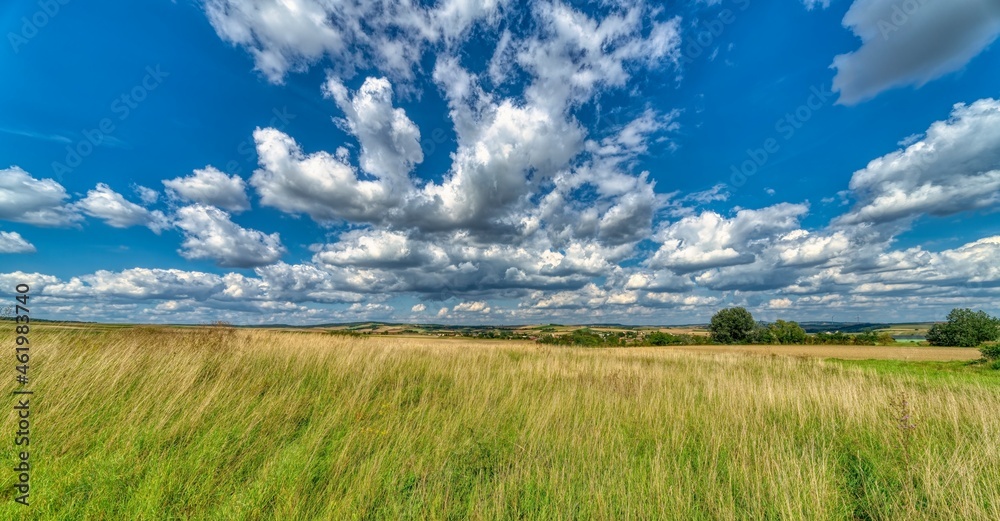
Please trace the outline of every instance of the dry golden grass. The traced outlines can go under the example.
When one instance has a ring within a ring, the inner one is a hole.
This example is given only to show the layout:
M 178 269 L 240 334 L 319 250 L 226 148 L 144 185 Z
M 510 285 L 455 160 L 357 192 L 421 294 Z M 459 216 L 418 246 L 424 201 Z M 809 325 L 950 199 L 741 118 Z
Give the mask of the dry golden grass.
M 33 330 L 34 345 L 33 504 L 27 511 L 9 501 L 0 507 L 2 519 L 958 519 L 1000 519 L 1000 380 L 992 373 L 955 371 L 932 375 L 869 369 L 815 359 L 683 352 L 675 349 L 587 349 L 542 347 L 530 343 L 376 337 L 355 338 L 307 332 L 141 328 L 87 332 L 46 330 Z M 917 427 L 905 445 L 891 402 L 906 393 Z M 12 472 L 0 473 L 0 487 L 10 491 Z M 1 451 L 6 461 L 15 461 L 11 444 Z

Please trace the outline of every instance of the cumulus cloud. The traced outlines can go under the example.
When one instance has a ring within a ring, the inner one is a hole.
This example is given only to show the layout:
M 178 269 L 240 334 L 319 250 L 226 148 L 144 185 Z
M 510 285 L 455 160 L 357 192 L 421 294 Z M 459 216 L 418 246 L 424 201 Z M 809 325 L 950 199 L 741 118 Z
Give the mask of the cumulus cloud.
M 219 266 L 246 268 L 276 263 L 286 251 L 282 245 L 278 233 L 266 234 L 260 231 L 244 228 L 232 222 L 228 213 L 215 207 L 200 205 L 192 205 L 177 210 L 176 225 L 184 231 L 185 237 L 180 254 L 186 259 L 213 259 Z
M 0 231 L 0 253 L 33 253 L 37 251 L 34 245 L 25 240 L 18 232 L 6 232 Z
M 338 266 L 351 266 L 369 268 L 443 267 L 449 263 L 448 255 L 440 245 L 411 240 L 405 233 L 382 230 L 370 231 L 359 230 L 342 234 L 338 243 L 328 246 L 316 254 L 315 258 L 323 264 Z
M 13 166 L 0 170 L 0 219 L 42 226 L 69 226 L 82 219 L 71 207 L 63 203 L 69 197 L 64 187 L 52 179 L 36 179 L 19 167 Z
M 335 100 L 338 106 L 346 115 L 342 122 L 350 132 L 357 137 L 361 145 L 360 165 L 363 170 L 379 178 L 393 182 L 393 188 L 403 190 L 408 188 L 408 175 L 414 165 L 423 161 L 423 155 L 420 145 L 420 132 L 416 125 L 408 118 L 403 110 L 393 106 L 392 87 L 387 79 L 369 77 L 353 97 L 336 78 L 330 76 L 323 88 L 324 94 Z
M 773 237 L 777 233 L 789 231 L 797 227 L 799 218 L 808 212 L 808 207 L 800 204 L 781 203 L 761 210 L 741 210 L 733 217 L 728 219 L 715 212 L 707 211 L 695 216 L 685 217 L 665 227 L 655 238 L 662 245 L 647 263 L 651 267 L 667 267 L 679 274 L 733 265 L 753 263 L 756 258 L 753 249 L 754 242 Z
M 250 204 L 246 194 L 246 185 L 243 179 L 237 175 L 229 176 L 213 167 L 209 166 L 203 169 L 195 169 L 192 175 L 163 181 L 169 195 L 173 197 L 200 204 L 218 207 L 236 213 L 250 209 Z
M 295 140 L 286 134 L 273 128 L 256 129 L 253 135 L 257 148 L 260 166 L 249 180 L 261 198 L 261 204 L 295 214 L 306 214 L 320 222 L 344 220 L 360 222 L 380 222 L 400 203 L 401 194 L 393 193 L 390 186 L 380 180 L 363 180 L 359 178 L 357 170 L 347 162 L 347 149 L 339 149 L 336 155 L 323 151 L 306 154 Z
M 458 304 L 453 307 L 452 311 L 462 313 L 484 313 L 482 314 L 490 313 L 491 307 L 484 301 L 474 301 L 472 302 L 463 302 Z
M 155 233 L 159 234 L 163 229 L 169 226 L 168 220 L 162 212 L 157 210 L 151 211 L 127 200 L 104 183 L 98 183 L 96 188 L 88 191 L 86 197 L 74 204 L 74 208 L 78 209 L 86 215 L 100 219 L 110 226 L 117 228 L 125 228 L 133 226 L 146 226 Z
M 339 74 L 350 75 L 358 68 L 365 69 L 374 65 L 398 78 L 408 78 L 427 46 L 435 42 L 451 42 L 481 20 L 491 20 L 506 1 L 500 0 L 472 2 L 465 0 L 445 0 L 433 8 L 410 2 L 331 2 L 323 0 L 290 0 L 279 2 L 264 0 L 207 0 L 204 9 L 212 26 L 221 39 L 249 50 L 254 59 L 256 69 L 274 83 L 281 83 L 287 73 L 304 71 L 310 65 L 327 57 Z
M 134 185 L 133 189 L 139 197 L 142 202 L 147 205 L 152 205 L 158 201 L 160 193 L 157 191 L 147 187 L 139 185 Z
M 787 309 L 793 307 L 793 301 L 786 297 L 781 298 L 777 298 L 769 300 L 766 307 L 770 309 Z
M 614 251 L 591 244 L 570 244 L 563 251 L 544 246 L 542 241 L 528 245 L 479 244 L 467 234 L 455 233 L 424 238 L 414 237 L 402 233 L 379 230 L 359 230 L 341 234 L 338 242 L 317 247 L 313 261 L 344 288 L 366 293 L 418 292 L 442 298 L 494 291 L 522 291 L 526 288 L 548 288 L 559 289 L 582 286 L 588 278 L 606 271 L 611 267 L 610 259 Z
M 560 107 L 590 98 L 595 88 L 602 86 L 623 86 L 629 77 L 629 64 L 637 62 L 656 68 L 666 62 L 676 65 L 680 57 L 680 19 L 650 20 L 647 6 L 640 3 L 620 12 L 596 19 L 559 2 L 543 2 L 535 5 L 535 15 L 540 27 L 539 34 L 520 43 L 516 58 L 517 63 L 534 75 L 535 79 L 525 93 L 528 100 L 545 106 Z
M 996 260 L 1000 239 L 989 237 L 946 251 L 891 247 L 896 228 L 869 225 L 900 221 L 921 213 L 948 214 L 954 208 L 988 208 L 995 203 L 995 103 L 992 99 L 957 107 L 951 118 L 901 142 L 901 148 L 856 173 L 849 192 L 856 208 L 824 228 L 802 229 L 808 203 L 719 212 L 702 208 L 730 197 L 722 184 L 688 195 L 657 193 L 653 177 L 636 166 L 652 149 L 673 147 L 682 112 L 663 107 L 623 110 L 620 125 L 589 126 L 590 113 L 618 96 L 645 95 L 635 78 L 678 65 L 681 22 L 656 5 L 603 3 L 585 10 L 559 2 L 538 2 L 516 11 L 504 1 L 443 0 L 437 4 L 240 0 L 207 0 L 205 10 L 219 37 L 252 54 L 256 67 L 273 83 L 320 62 L 327 71 L 322 91 L 348 141 L 319 147 L 273 127 L 253 132 L 259 166 L 246 181 L 209 167 L 163 182 L 172 224 L 184 235 L 180 255 L 252 271 L 221 273 L 137 268 L 118 272 L 103 271 L 66 280 L 34 273 L 51 316 L 147 318 L 154 321 L 317 322 L 434 315 L 444 321 L 660 322 L 678 320 L 703 321 L 720 305 L 746 305 L 755 311 L 823 316 L 836 309 L 869 309 L 891 301 L 894 310 L 943 307 L 959 297 L 984 301 L 1000 292 Z M 72 224 L 80 211 L 116 226 L 164 226 L 167 218 L 100 185 L 74 206 L 59 184 L 6 170 L 0 188 L 23 194 L 19 207 L 34 211 L 37 222 Z M 249 209 L 248 183 L 265 206 L 320 222 L 328 232 L 311 247 L 312 257 L 286 264 L 280 235 L 241 227 L 230 215 Z M 402 105 L 433 93 L 415 90 L 414 72 L 428 73 L 445 101 L 453 129 L 445 137 L 447 153 L 425 162 L 420 129 Z M 837 70 L 843 103 L 896 85 L 876 78 L 871 89 L 850 78 L 860 63 L 883 58 L 878 49 L 900 53 L 897 42 L 863 38 L 863 46 Z M 844 24 L 862 32 L 873 23 L 861 11 L 879 1 L 858 0 Z M 476 43 L 496 48 L 486 63 L 472 58 L 463 46 L 476 24 Z M 914 54 L 917 66 L 903 59 L 898 68 L 926 69 L 937 55 Z M 891 39 L 929 24 L 917 16 L 890 33 Z M 144 206 L 156 204 L 160 195 L 150 188 L 132 186 Z M 0 231 L 0 248 L 23 248 L 24 238 Z M 893 62 L 873 76 L 902 77 Z M 826 8 L 826 0 L 803 0 L 808 8 Z M 897 192 L 907 203 L 894 209 Z M 945 195 L 923 198 L 921 190 Z
M 919 86 L 963 67 L 1000 35 L 1000 4 L 992 0 L 957 0 L 945 1 L 923 0 L 856 0 L 843 19 L 843 26 L 853 31 L 862 41 L 861 47 L 853 52 L 835 56 L 832 67 L 838 69 L 833 81 L 833 90 L 840 93 L 839 103 L 851 105 L 863 101 L 891 88 L 907 85 Z
M 436 313 L 441 320 L 468 321 L 487 315 L 522 322 L 563 319 L 571 322 L 663 320 L 662 309 L 671 309 L 671 316 L 703 320 L 721 305 L 745 305 L 759 312 L 793 310 L 797 318 L 830 319 L 832 313 L 879 311 L 903 318 L 938 316 L 956 305 L 987 305 L 1000 291 L 1000 237 L 987 237 L 956 248 L 935 252 L 917 247 L 894 251 L 885 244 L 866 254 L 872 257 L 865 267 L 849 264 L 848 257 L 834 255 L 826 265 L 783 267 L 773 262 L 782 247 L 765 248 L 761 255 L 771 258 L 752 272 L 746 264 L 710 269 L 694 277 L 704 279 L 696 286 L 690 284 L 690 278 L 637 268 L 615 268 L 602 286 L 591 281 L 569 290 L 552 286 L 512 296 L 516 305 L 503 309 L 493 300 L 499 295 L 491 291 L 476 299 L 474 289 L 452 307 L 443 307 Z M 371 282 L 364 270 L 342 271 L 311 264 L 288 265 L 280 262 L 255 269 L 253 277 L 236 273 L 214 274 L 192 271 L 136 268 L 119 272 L 101 271 L 63 281 L 50 275 L 21 273 L 0 274 L 0 281 L 28 282 L 37 293 L 46 295 L 46 314 L 79 318 L 120 317 L 133 320 L 140 315 L 154 320 L 204 322 L 206 317 L 224 317 L 243 322 L 266 322 L 279 309 L 283 322 L 303 323 L 393 316 L 393 304 L 382 300 L 390 292 L 378 287 L 377 294 L 367 297 L 351 290 L 350 285 L 363 289 Z M 773 241 L 777 244 L 806 239 L 821 232 L 804 235 L 793 231 Z M 766 288 L 770 271 L 776 271 L 782 283 Z M 705 291 L 727 287 L 738 291 L 711 294 Z M 426 311 L 426 305 L 418 304 L 410 308 L 414 314 Z M 97 299 L 103 303 L 100 310 L 87 304 Z M 343 306 L 333 309 L 312 304 Z M 675 280 L 689 280 L 687 288 Z M 765 289 L 752 290 L 754 283 Z
M 133 300 L 186 299 L 205 300 L 223 287 L 222 276 L 200 272 L 171 269 L 157 269 L 135 268 L 117 272 L 101 270 L 92 274 L 74 277 L 64 282 L 50 282 L 42 289 L 42 293 L 48 296 L 62 298 L 83 298 L 104 297 Z
M 521 207 L 532 188 L 565 167 L 581 150 L 583 130 L 574 122 L 531 105 L 519 106 L 509 99 L 485 111 L 472 134 L 459 136 L 459 146 L 450 171 L 441 184 L 428 182 L 411 206 L 409 216 L 425 227 L 443 229 L 460 227 L 485 229 L 510 227 L 510 213 Z
M 969 105 L 955 104 L 949 119 L 933 123 L 922 138 L 906 147 L 871 161 L 865 168 L 854 173 L 849 186 L 858 203 L 837 221 L 844 224 L 882 223 L 912 218 L 922 214 L 947 215 L 970 210 L 993 207 L 1000 202 L 1000 100 L 982 99 Z

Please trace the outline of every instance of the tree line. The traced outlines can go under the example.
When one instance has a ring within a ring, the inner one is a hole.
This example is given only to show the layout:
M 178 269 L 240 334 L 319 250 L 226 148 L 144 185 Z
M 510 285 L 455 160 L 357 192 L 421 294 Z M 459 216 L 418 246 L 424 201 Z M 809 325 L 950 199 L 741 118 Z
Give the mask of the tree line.
M 536 339 L 541 344 L 601 347 L 630 346 L 650 346 L 716 344 L 773 344 L 890 345 L 896 341 L 888 332 L 865 331 L 860 333 L 824 332 L 809 334 L 795 321 L 776 320 L 772 323 L 758 322 L 745 307 L 733 307 L 720 310 L 712 316 L 709 326 L 709 336 L 658 332 L 647 333 L 599 331 L 583 328 L 561 335 L 546 334 Z M 926 338 L 929 344 L 937 346 L 980 347 L 985 358 L 1000 365 L 1000 345 L 994 343 L 1000 339 L 1000 318 L 993 317 L 982 311 L 973 311 L 967 308 L 956 308 L 949 313 L 944 323 L 936 324 L 930 328 Z

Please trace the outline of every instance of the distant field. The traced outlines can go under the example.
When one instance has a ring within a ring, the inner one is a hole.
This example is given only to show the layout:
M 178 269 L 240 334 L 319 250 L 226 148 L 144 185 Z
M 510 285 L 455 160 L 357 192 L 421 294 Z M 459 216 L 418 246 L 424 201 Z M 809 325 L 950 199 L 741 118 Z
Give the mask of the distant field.
M 971 348 L 900 346 L 853 346 L 819 345 L 693 345 L 691 346 L 672 346 L 668 349 L 693 353 L 734 353 L 807 357 L 832 358 L 850 360 L 867 360 L 940 361 L 967 361 L 981 358 L 980 350 Z
M 695 346 L 676 348 L 589 349 L 541 346 L 533 343 L 421 337 L 351 337 L 317 332 L 143 327 L 72 329 L 42 326 L 33 329 L 32 507 L 27 510 L 7 500 L 0 507 L 2 519 L 1000 519 L 1000 373 L 967 364 L 971 350 L 845 346 Z M 9 469 L 14 464 L 12 408 L 7 407 L 0 454 Z M 14 474 L 0 471 L 0 487 L 10 495 Z M 804 355 L 895 360 L 828 361 Z M 9 324 L 2 324 L 0 337 L 14 338 Z M 914 429 L 897 427 L 907 413 Z

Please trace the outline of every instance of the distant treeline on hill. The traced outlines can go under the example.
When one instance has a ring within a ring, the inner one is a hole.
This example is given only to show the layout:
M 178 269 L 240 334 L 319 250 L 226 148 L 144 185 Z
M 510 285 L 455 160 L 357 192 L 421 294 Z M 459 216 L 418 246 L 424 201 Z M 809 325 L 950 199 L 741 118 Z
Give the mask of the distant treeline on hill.
M 587 328 L 578 329 L 562 335 L 544 334 L 536 340 L 539 344 L 592 347 L 627 347 L 683 345 L 707 345 L 720 343 L 735 344 L 804 344 L 827 345 L 889 345 L 895 342 L 894 338 L 887 333 L 878 333 L 871 331 L 855 334 L 840 332 L 821 332 L 814 334 L 808 334 L 794 322 L 779 321 L 781 325 L 771 324 L 761 324 L 759 330 L 752 337 L 741 341 L 719 342 L 707 335 L 677 334 L 657 331 L 646 333 L 632 331 L 622 332 L 597 331 Z
M 875 324 L 860 332 L 824 331 L 809 333 L 799 324 L 793 321 L 777 320 L 772 323 L 756 322 L 749 311 L 742 307 L 721 309 L 712 316 L 709 326 L 709 336 L 631 331 L 599 331 L 583 328 L 561 335 L 545 334 L 536 340 L 542 344 L 587 346 L 648 346 L 710 344 L 780 344 L 891 345 L 897 341 L 890 333 L 874 331 Z M 996 343 L 1000 338 L 1000 318 L 993 317 L 982 311 L 974 312 L 970 309 L 956 308 L 949 313 L 945 323 L 936 324 L 928 330 L 927 341 L 933 346 L 979 347 L 985 359 L 1000 369 L 1000 346 Z
M 827 322 L 802 322 L 798 324 L 803 328 L 806 333 L 815 333 L 837 331 L 845 333 L 860 333 L 888 328 L 892 324 L 884 323 L 849 323 Z

